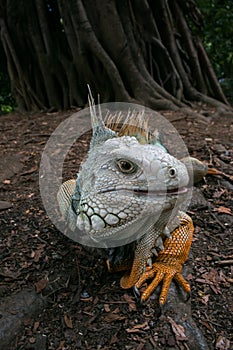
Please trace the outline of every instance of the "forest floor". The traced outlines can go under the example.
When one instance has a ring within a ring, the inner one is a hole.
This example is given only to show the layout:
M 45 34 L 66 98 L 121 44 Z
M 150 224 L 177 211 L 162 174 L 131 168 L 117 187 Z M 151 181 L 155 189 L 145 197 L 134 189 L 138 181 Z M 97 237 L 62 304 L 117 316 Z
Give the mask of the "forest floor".
M 0 196 L 0 305 L 0 350 L 73 350 L 77 349 L 96 350 L 122 349 L 126 350 L 177 349 L 189 349 L 189 344 L 183 328 L 171 318 L 157 317 L 157 297 L 152 297 L 146 305 L 141 304 L 131 290 L 122 290 L 119 285 L 120 273 L 108 274 L 105 256 L 79 245 L 61 234 L 51 222 L 45 211 L 40 197 L 38 181 L 41 154 L 50 135 L 59 124 L 75 111 L 33 114 L 22 115 L 14 113 L 0 117 Z M 226 174 L 222 176 L 208 176 L 197 185 L 198 196 L 189 209 L 195 225 L 195 234 L 192 246 L 192 254 L 187 264 L 192 268 L 188 276 L 191 286 L 191 302 L 192 316 L 207 341 L 209 349 L 233 349 L 233 295 L 232 291 L 233 275 L 233 257 L 232 230 L 233 221 L 232 202 L 232 176 L 233 134 L 232 115 L 220 114 L 202 106 L 206 119 L 196 119 L 179 112 L 161 112 L 175 127 L 183 137 L 191 155 L 209 163 Z M 85 141 L 80 144 L 79 150 L 64 170 L 66 179 L 75 175 L 81 160 L 89 145 Z M 20 304 L 26 302 L 28 306 L 20 311 Z M 7 315 L 7 321 L 3 324 L 1 320 Z M 43 304 L 36 300 L 37 294 Z

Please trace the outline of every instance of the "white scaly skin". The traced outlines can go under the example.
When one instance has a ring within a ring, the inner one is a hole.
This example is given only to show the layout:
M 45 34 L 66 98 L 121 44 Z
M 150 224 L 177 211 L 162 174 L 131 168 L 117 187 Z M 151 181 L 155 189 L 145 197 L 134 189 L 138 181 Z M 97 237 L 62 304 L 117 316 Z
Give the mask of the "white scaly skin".
M 127 239 L 134 234 L 135 238 L 143 235 L 143 227 L 146 225 L 148 231 L 157 222 L 161 213 L 165 211 L 167 212 L 173 209 L 182 196 L 178 194 L 186 191 L 185 187 L 189 180 L 186 168 L 180 161 L 170 155 L 161 147 L 157 145 L 142 145 L 137 141 L 135 137 L 124 136 L 117 138 L 112 138 L 90 149 L 88 156 L 84 164 L 78 177 L 78 183 L 80 199 L 76 209 L 77 220 L 76 224 L 79 229 L 84 231 L 95 239 L 102 239 L 108 237 L 114 240 L 125 238 L 127 244 Z M 132 169 L 128 172 L 124 172 L 121 167 L 122 162 L 132 165 Z
M 187 191 L 187 186 L 189 178 L 186 166 L 180 161 L 169 154 L 157 140 L 158 136 L 155 132 L 155 138 L 148 143 L 141 144 L 134 136 L 118 136 L 117 132 L 111 130 L 104 125 L 100 109 L 97 117 L 93 101 L 90 97 L 90 112 L 92 120 L 93 135 L 87 157 L 78 176 L 74 193 L 70 190 L 66 191 L 60 190 L 58 196 L 59 205 L 72 231 L 76 227 L 95 241 L 102 242 L 102 246 L 110 247 L 123 245 L 134 240 L 138 242 L 135 255 L 140 257 L 142 269 L 149 263 L 156 247 L 163 249 L 161 237 L 168 236 L 175 226 L 179 226 L 178 214 L 180 206 L 183 202 L 183 196 Z M 137 119 L 142 117 L 141 112 L 139 116 L 132 111 L 131 120 Z M 71 203 L 68 209 L 66 203 Z

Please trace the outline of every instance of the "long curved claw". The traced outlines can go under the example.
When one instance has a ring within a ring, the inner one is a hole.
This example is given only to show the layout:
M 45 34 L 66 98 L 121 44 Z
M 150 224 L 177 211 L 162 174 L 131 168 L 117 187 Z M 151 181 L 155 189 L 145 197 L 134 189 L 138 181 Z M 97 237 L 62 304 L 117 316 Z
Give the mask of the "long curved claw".
M 133 289 L 135 296 L 140 297 L 140 292 L 138 288 L 137 289 L 136 284 L 133 288 Z
M 188 302 L 191 296 L 191 292 L 188 292 L 186 296 L 185 302 Z
M 181 273 L 177 273 L 174 277 L 174 278 L 176 281 L 182 288 L 187 294 L 190 294 L 191 293 L 191 289 L 189 284 L 182 275 Z
M 186 293 L 186 297 L 185 301 L 187 302 L 190 298 L 191 294 L 191 289 L 189 284 L 182 275 L 183 274 L 177 273 L 174 277 L 175 280 L 179 285 Z

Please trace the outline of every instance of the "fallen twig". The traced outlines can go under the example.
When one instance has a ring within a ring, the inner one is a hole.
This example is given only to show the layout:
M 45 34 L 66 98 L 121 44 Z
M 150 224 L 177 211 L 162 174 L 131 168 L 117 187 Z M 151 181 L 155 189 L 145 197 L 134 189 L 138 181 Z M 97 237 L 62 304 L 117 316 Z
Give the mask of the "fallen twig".
M 216 261 L 215 263 L 222 266 L 233 265 L 233 259 L 229 259 L 231 260 L 226 260 Z

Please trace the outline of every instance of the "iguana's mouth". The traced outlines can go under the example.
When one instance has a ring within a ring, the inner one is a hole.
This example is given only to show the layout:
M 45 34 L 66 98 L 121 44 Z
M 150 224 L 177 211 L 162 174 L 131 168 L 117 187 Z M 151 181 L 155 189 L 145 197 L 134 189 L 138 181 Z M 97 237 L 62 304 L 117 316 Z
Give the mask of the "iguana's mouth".
M 135 189 L 132 191 L 136 194 L 155 195 L 168 195 L 166 194 L 175 195 L 184 194 L 188 192 L 188 188 L 186 187 L 182 187 L 178 188 L 162 190 L 155 190 L 145 189 L 147 190 L 141 189 Z
M 153 190 L 149 188 L 144 188 L 146 189 L 140 188 L 128 188 L 123 187 L 119 188 L 114 188 L 104 189 L 100 191 L 101 193 L 112 192 L 121 192 L 125 191 L 126 192 L 130 192 L 135 194 L 139 196 L 142 195 L 149 195 L 147 196 L 154 195 L 162 196 L 171 195 L 175 195 L 184 194 L 188 192 L 188 188 L 186 187 L 181 187 L 172 189 L 160 190 Z

